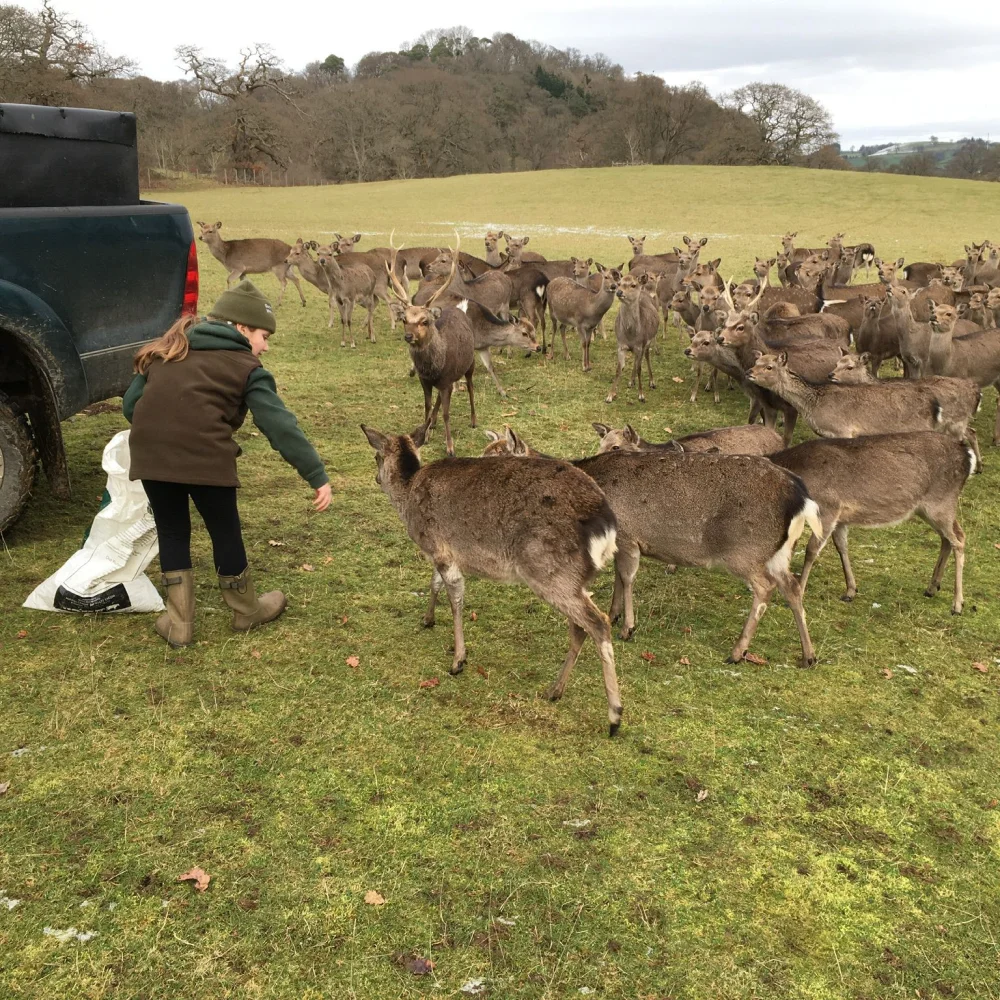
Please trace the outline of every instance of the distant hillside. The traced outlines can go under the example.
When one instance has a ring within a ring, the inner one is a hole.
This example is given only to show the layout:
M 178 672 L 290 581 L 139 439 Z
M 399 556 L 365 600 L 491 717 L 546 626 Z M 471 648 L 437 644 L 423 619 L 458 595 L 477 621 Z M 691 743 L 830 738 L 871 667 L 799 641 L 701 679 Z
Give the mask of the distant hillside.
M 926 154 L 932 157 L 939 169 L 945 168 L 962 146 L 961 142 L 923 141 L 896 143 L 867 155 L 857 151 L 841 151 L 841 156 L 850 163 L 852 167 L 864 169 L 869 158 L 877 164 L 879 169 L 885 169 L 890 166 L 900 164 L 905 157 L 914 154 Z

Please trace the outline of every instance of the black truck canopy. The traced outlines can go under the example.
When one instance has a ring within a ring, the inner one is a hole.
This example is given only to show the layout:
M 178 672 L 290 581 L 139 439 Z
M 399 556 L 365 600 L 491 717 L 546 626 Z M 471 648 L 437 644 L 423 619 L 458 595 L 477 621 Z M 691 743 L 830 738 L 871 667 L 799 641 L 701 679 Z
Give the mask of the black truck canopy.
M 137 205 L 139 201 L 136 117 L 132 113 L 0 103 L 0 208 Z

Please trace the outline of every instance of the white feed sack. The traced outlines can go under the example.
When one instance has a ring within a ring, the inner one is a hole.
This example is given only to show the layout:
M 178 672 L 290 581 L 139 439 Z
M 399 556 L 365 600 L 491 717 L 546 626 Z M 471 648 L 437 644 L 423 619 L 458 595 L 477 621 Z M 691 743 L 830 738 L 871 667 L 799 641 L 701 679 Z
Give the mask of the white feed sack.
M 141 482 L 129 480 L 129 434 L 127 430 L 115 435 L 104 449 L 102 465 L 107 474 L 107 488 L 111 501 L 94 518 L 89 536 L 81 548 L 56 572 L 36 588 L 24 603 L 23 607 L 41 610 L 88 613 L 133 611 L 140 612 L 161 611 L 164 606 L 160 595 L 144 571 L 158 552 L 155 524 Z

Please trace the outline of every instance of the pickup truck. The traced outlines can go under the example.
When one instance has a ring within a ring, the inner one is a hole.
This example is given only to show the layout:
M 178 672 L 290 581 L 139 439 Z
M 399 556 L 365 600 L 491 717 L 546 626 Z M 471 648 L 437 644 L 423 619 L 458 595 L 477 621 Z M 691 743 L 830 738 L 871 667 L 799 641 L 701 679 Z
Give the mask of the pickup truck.
M 184 206 L 143 201 L 139 197 L 135 115 L 127 113 L 0 103 L 0 292 L 0 533 L 18 517 L 34 490 L 39 459 L 53 494 L 68 500 L 70 485 L 60 423 L 89 404 L 122 394 L 132 378 L 132 357 L 141 344 L 160 335 L 182 314 L 196 314 L 198 299 L 198 263 L 191 221 Z

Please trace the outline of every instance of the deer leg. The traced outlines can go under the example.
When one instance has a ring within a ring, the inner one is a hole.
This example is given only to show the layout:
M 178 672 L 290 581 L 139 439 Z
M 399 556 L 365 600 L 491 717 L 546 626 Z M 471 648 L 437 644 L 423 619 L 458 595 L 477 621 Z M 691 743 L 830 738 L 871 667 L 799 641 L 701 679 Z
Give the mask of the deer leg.
M 568 362 L 570 360 L 566 338 L 566 327 L 563 323 L 559 331 L 561 334 L 564 353 L 564 360 Z M 554 337 L 557 329 L 560 325 L 553 318 L 553 335 Z M 582 334 L 581 336 L 581 342 L 582 340 Z
M 651 345 L 655 344 L 655 340 L 646 344 L 645 355 L 648 372 L 648 387 L 653 390 L 656 387 L 651 363 Z
M 602 670 L 608 706 L 609 736 L 613 736 L 620 726 L 622 713 L 609 620 L 593 602 L 585 589 L 581 588 L 578 595 L 563 599 L 551 596 L 542 598 L 568 617 L 570 624 L 570 647 L 557 680 L 549 690 L 548 697 L 554 701 L 562 696 L 579 653 L 578 639 L 580 632 L 590 636 L 594 641 L 602 662 Z
M 713 392 L 713 401 L 717 406 L 720 402 L 720 396 L 718 388 L 718 370 L 714 368 L 709 380 L 709 386 Z
M 619 547 L 615 556 L 616 590 L 612 600 L 612 612 L 616 622 L 620 615 L 625 615 L 619 637 L 624 641 L 631 640 L 635 630 L 635 620 L 633 599 L 634 581 L 638 571 L 640 560 L 640 552 L 638 546 L 633 544 L 623 545 L 619 539 Z M 619 602 L 616 609 L 615 600 Z
M 624 367 L 626 353 L 623 347 L 619 344 L 617 352 L 616 372 L 612 384 L 611 388 L 605 400 L 606 403 L 612 403 L 616 397 L 619 380 Z
M 778 588 L 789 605 L 793 613 L 799 633 L 802 650 L 802 666 L 812 666 L 816 661 L 815 651 L 810 638 L 804 613 L 802 589 L 793 575 L 786 571 L 775 577 Z
M 435 610 L 440 591 L 444 585 L 444 581 L 436 566 L 432 576 L 430 597 L 427 609 L 423 617 L 423 625 L 426 629 L 435 626 Z
M 996 415 L 992 443 L 994 447 L 1000 444 L 1000 384 L 994 384 L 994 388 L 997 390 L 998 394 L 997 410 Z
M 282 263 L 271 268 L 271 270 L 279 282 L 280 289 L 278 298 L 274 308 L 279 308 L 283 300 L 289 274 L 289 265 Z M 303 305 L 305 304 L 303 299 Z
M 783 440 L 785 449 L 790 446 L 798 414 L 797 410 L 793 407 L 787 405 L 783 410 Z
M 857 586 L 850 561 L 848 545 L 848 524 L 839 523 L 833 530 L 833 541 L 840 557 L 845 579 L 845 592 L 841 599 L 846 602 L 852 601 L 857 593 Z
M 442 563 L 436 567 L 446 588 L 453 615 L 454 637 L 454 647 L 453 662 L 449 674 L 456 675 L 461 673 L 466 663 L 466 650 L 464 638 L 463 620 L 464 604 L 464 578 L 458 566 L 454 564 L 448 564 Z
M 464 375 L 466 383 L 468 396 L 470 404 L 471 418 L 471 427 L 474 429 L 477 425 L 474 401 L 473 380 L 475 368 L 475 362 Z
M 449 456 L 454 456 L 455 452 L 453 440 L 450 427 L 450 407 L 453 388 L 453 384 L 439 390 L 439 401 L 441 404 L 445 433 L 446 445 L 446 451 Z
M 965 535 L 961 527 L 954 518 L 954 509 L 937 513 L 926 511 L 920 514 L 941 536 L 941 550 L 929 585 L 924 596 L 933 597 L 939 590 L 948 557 L 953 550 L 955 554 L 956 570 L 955 592 L 952 608 L 952 614 L 960 614 L 964 604 L 963 585 Z
M 754 575 L 747 581 L 752 591 L 752 606 L 740 637 L 729 656 L 726 662 L 735 663 L 741 661 L 746 653 L 755 634 L 760 619 L 766 611 L 768 602 L 775 589 L 776 584 L 762 570 L 758 575 Z
M 438 414 L 442 404 L 442 392 L 439 388 L 438 394 L 427 420 L 427 426 L 429 430 L 434 428 L 436 425 Z
M 807 544 L 802 569 L 798 577 L 801 588 L 804 592 L 808 578 L 815 562 L 821 553 L 830 537 L 836 522 L 829 524 L 823 523 L 823 533 L 820 537 L 812 533 Z
M 493 367 L 491 354 L 489 348 L 485 348 L 477 351 L 478 356 L 492 379 L 502 399 L 506 399 L 506 393 L 499 380 Z
M 432 426 L 431 421 L 432 411 L 431 404 L 433 392 L 433 386 L 421 379 L 421 383 L 424 394 L 424 426 L 428 432 Z M 433 415 L 436 420 L 436 407 L 433 411 Z
M 243 273 L 241 269 L 232 269 L 227 275 L 227 282 L 226 280 L 227 289 L 229 289 L 234 281 L 238 282 L 242 280 L 243 276 Z
M 702 362 L 696 362 L 695 365 L 694 382 L 690 396 L 688 401 L 692 404 L 696 403 L 697 398 L 701 382 L 702 370 Z
M 350 337 L 350 348 L 357 349 L 353 332 L 352 320 L 354 304 L 355 304 L 353 299 L 348 298 L 343 301 L 343 305 L 342 322 L 346 324 L 347 330 Z M 342 335 L 342 346 L 344 346 Z
M 583 371 L 588 372 L 592 370 L 589 355 L 591 340 L 593 333 L 592 329 L 581 329 L 581 334 L 583 362 Z
M 641 344 L 635 352 L 634 350 L 633 375 L 630 384 L 638 379 L 638 398 L 641 403 L 647 401 L 642 386 L 642 364 L 644 349 Z
M 367 312 L 367 324 L 368 338 L 371 343 L 375 343 L 376 341 L 373 322 L 375 305 L 376 301 L 374 297 L 370 297 L 364 302 Z

